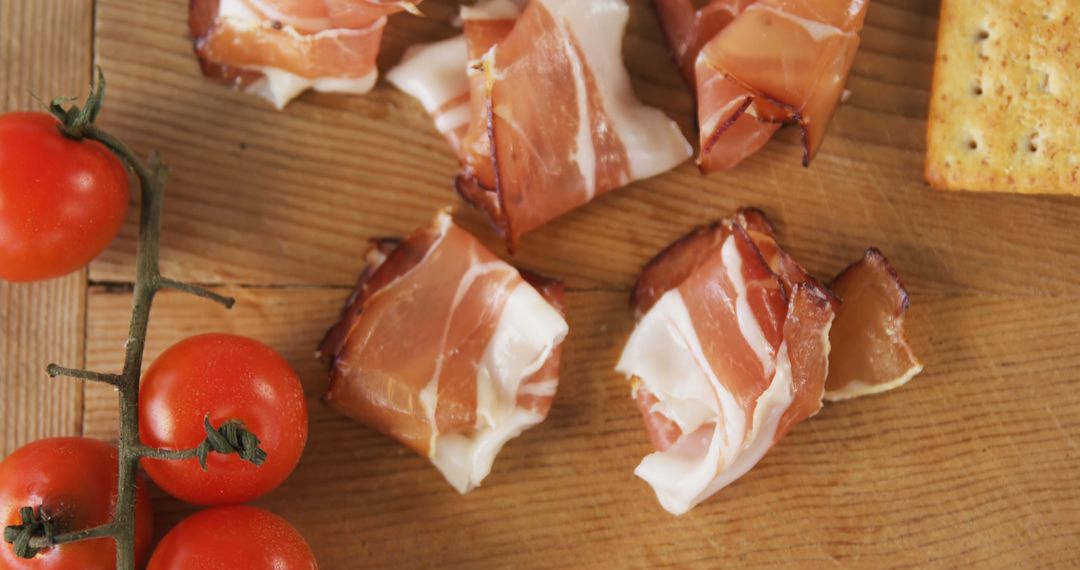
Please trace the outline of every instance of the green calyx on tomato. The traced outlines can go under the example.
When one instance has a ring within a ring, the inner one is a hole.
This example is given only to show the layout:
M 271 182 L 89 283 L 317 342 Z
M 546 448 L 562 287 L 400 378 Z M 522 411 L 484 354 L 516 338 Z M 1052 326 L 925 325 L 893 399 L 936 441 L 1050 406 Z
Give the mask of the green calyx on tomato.
M 155 360 L 143 376 L 140 390 L 139 415 L 141 439 L 146 446 L 163 450 L 195 450 L 179 462 L 174 455 L 143 457 L 142 466 L 150 478 L 169 494 L 188 502 L 204 505 L 238 504 L 250 501 L 278 487 L 293 471 L 306 444 L 308 424 L 306 403 L 299 379 L 287 362 L 273 349 L 253 339 L 230 334 L 205 334 L 186 339 L 170 347 Z
M 116 567 L 116 549 L 112 539 L 104 537 L 79 540 L 80 532 L 107 524 L 112 518 L 118 486 L 117 448 L 100 441 L 79 436 L 37 440 L 19 448 L 0 462 L 0 525 L 4 526 L 5 544 L 0 544 L 0 568 L 23 568 L 27 557 L 34 560 L 33 568 L 84 570 L 111 569 Z M 149 550 L 152 533 L 152 511 L 149 494 L 140 477 L 137 481 L 135 508 L 135 548 L 137 560 L 145 560 Z M 31 546 L 29 540 L 47 538 L 52 545 Z M 22 532 L 26 545 L 16 542 Z

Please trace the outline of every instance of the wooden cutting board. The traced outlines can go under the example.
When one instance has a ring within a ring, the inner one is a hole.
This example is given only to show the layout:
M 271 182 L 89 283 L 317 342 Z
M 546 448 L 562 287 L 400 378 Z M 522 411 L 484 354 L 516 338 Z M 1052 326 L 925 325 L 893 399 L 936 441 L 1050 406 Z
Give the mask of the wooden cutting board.
M 406 234 L 458 199 L 450 190 L 456 162 L 418 104 L 382 82 L 367 98 L 308 94 L 281 112 L 201 78 L 187 38 L 185 0 L 0 0 L 0 60 L 4 111 L 33 105 L 27 90 L 46 96 L 83 93 L 94 59 L 109 76 L 109 94 L 102 124 L 142 152 L 159 149 L 174 171 L 166 205 L 162 261 L 166 275 L 212 285 L 240 301 L 232 313 L 193 298 L 162 294 L 152 317 L 148 360 L 179 338 L 208 330 L 251 335 L 279 349 L 302 375 L 312 411 L 310 445 L 297 471 L 284 486 L 258 503 L 291 520 L 309 539 L 323 568 L 616 568 L 756 566 L 1077 566 L 1080 553 L 1080 199 L 934 193 L 920 180 L 938 4 L 931 0 L 872 0 L 849 87 L 854 95 L 837 113 L 824 146 L 810 170 L 802 168 L 796 132 L 789 130 L 733 172 L 703 178 L 692 164 L 608 195 L 527 237 L 515 263 L 567 280 L 571 330 L 558 396 L 548 421 L 507 445 L 481 490 L 459 497 L 424 459 L 319 404 L 326 370 L 311 357 L 317 340 L 334 318 L 357 272 L 367 237 Z M 692 227 L 748 204 L 763 208 L 778 225 L 782 242 L 809 268 L 827 279 L 873 244 L 888 254 L 913 294 L 908 330 L 927 370 L 912 383 L 890 394 L 831 405 L 799 426 L 749 474 L 684 517 L 670 517 L 631 470 L 650 448 L 625 382 L 611 370 L 631 325 L 626 298 L 637 271 L 656 251 Z M 0 287 L 0 452 L 47 434 L 70 433 L 115 438 L 115 400 L 109 390 L 44 378 L 48 360 L 114 372 L 121 365 L 136 237 L 133 215 L 118 241 L 85 273 L 42 285 Z M 658 26 L 646 0 L 635 0 L 625 55 L 639 95 L 679 121 L 692 138 L 692 100 L 668 58 Z M 449 37 L 455 2 L 425 0 L 426 18 L 392 17 L 380 61 L 385 70 L 409 44 Z M 160 533 L 193 509 L 160 495 L 156 505 Z M 502 251 L 478 214 L 462 209 L 461 222 Z

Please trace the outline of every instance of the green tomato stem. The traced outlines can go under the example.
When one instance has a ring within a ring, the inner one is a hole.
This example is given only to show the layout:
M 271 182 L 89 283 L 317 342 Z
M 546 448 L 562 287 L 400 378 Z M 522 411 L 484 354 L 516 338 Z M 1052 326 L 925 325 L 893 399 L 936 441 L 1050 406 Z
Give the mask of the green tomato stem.
M 48 370 L 50 376 L 66 376 L 113 385 L 118 391 L 120 408 L 119 465 L 118 488 L 113 519 L 109 524 L 54 536 L 47 516 L 39 512 L 20 525 L 5 527 L 4 540 L 13 544 L 19 538 L 21 549 L 20 556 L 31 557 L 40 549 L 63 543 L 111 536 L 115 539 L 117 570 L 135 570 L 136 477 L 140 458 L 156 456 L 165 459 L 181 459 L 198 456 L 198 449 L 167 453 L 143 446 L 140 439 L 138 413 L 139 386 L 151 307 L 155 296 L 162 289 L 174 289 L 212 300 L 230 308 L 234 300 L 203 288 L 163 277 L 160 273 L 159 254 L 162 213 L 168 169 L 157 153 L 153 153 L 145 164 L 121 141 L 93 124 L 102 106 L 105 90 L 104 76 L 99 68 L 97 87 L 93 88 L 82 110 L 75 106 L 64 108 L 68 101 L 61 98 L 53 101 L 48 110 L 61 121 L 60 131 L 69 138 L 94 140 L 108 148 L 138 179 L 142 198 L 141 204 L 133 306 L 122 372 L 118 375 L 65 368 L 50 363 Z M 23 534 L 28 524 L 34 527 Z

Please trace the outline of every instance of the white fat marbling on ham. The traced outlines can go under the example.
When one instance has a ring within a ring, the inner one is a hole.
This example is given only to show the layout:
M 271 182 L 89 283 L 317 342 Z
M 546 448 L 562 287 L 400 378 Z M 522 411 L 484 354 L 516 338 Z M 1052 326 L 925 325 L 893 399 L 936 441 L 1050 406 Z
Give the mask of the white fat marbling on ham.
M 593 74 L 603 107 L 626 150 L 632 179 L 636 180 L 650 177 L 666 171 L 683 162 L 692 155 L 692 148 L 682 135 L 676 123 L 658 109 L 643 104 L 635 95 L 622 56 L 623 35 L 629 18 L 629 8 L 624 0 L 594 0 L 584 3 L 577 0 L 536 0 L 542 2 L 555 17 L 565 22 L 582 53 L 589 70 Z
M 823 41 L 833 36 L 846 35 L 848 34 L 840 29 L 830 25 L 798 16 L 772 6 L 758 4 L 754 4 L 747 8 L 746 12 L 760 10 L 768 12 L 776 17 L 787 19 L 800 25 L 811 37 L 815 41 Z M 853 5 L 851 8 L 855 13 L 859 10 Z
M 494 458 L 507 441 L 545 418 L 557 388 L 562 343 L 569 329 L 561 310 L 563 294 L 561 282 L 533 275 L 527 277 L 486 249 L 475 237 L 454 225 L 445 210 L 427 227 L 402 240 L 381 239 L 373 242 L 373 254 L 339 320 L 320 344 L 320 352 L 332 366 L 325 402 L 334 408 L 394 438 L 431 460 L 456 490 L 465 493 L 479 485 L 491 469 Z
M 500 320 L 477 368 L 477 425 L 473 433 L 438 435 L 432 443 L 430 460 L 460 493 L 465 493 L 479 485 L 489 473 L 495 457 L 505 443 L 543 420 L 543 416 L 531 410 L 518 407 L 518 395 L 553 395 L 558 382 L 554 379 L 533 384 L 522 384 L 539 370 L 566 336 L 568 329 L 566 321 L 530 284 L 522 282 L 515 287 L 506 300 Z
M 464 70 L 468 67 L 467 46 L 464 34 L 438 42 L 411 46 L 406 52 L 400 64 L 386 74 L 387 81 L 420 101 L 426 111 L 433 114 L 439 111 L 449 102 L 469 92 L 469 83 Z M 464 104 L 466 114 L 465 121 L 469 121 L 467 100 Z
M 701 120 L 701 130 L 704 132 L 712 132 L 719 128 L 721 118 L 729 118 L 735 116 L 733 113 L 739 108 L 746 105 L 746 97 L 733 99 L 722 106 L 712 110 L 705 120 Z M 727 76 L 720 73 L 715 73 L 704 80 L 700 88 L 702 90 L 710 89 L 712 83 L 727 81 Z M 752 106 L 747 109 L 747 113 L 754 114 L 754 110 Z
M 721 254 L 725 264 L 727 278 L 732 284 L 736 292 L 736 302 L 735 306 L 740 332 L 760 361 L 766 378 L 771 377 L 774 370 L 774 357 L 773 350 L 766 338 L 761 326 L 754 314 L 749 302 L 745 280 L 742 273 L 743 263 L 733 237 L 728 237 L 721 248 Z
M 616 370 L 630 377 L 636 377 L 659 401 L 652 409 L 678 424 L 683 434 L 670 449 L 653 453 L 642 460 L 634 473 L 652 486 L 662 506 L 673 514 L 682 514 L 749 470 L 771 446 L 779 419 L 791 401 L 791 374 L 785 347 L 769 389 L 759 398 L 754 414 L 751 433 L 746 435 L 746 412 L 709 367 L 686 306 L 677 289 L 666 293 L 642 319 L 628 341 Z
M 623 36 L 630 12 L 625 0 L 592 0 L 586 3 L 563 0 L 490 0 L 462 8 L 461 15 L 467 31 L 473 21 L 478 34 L 463 36 L 481 43 L 464 50 L 476 56 L 474 61 L 452 63 L 461 75 L 449 80 L 445 68 L 436 68 L 436 54 L 430 54 L 431 65 L 415 65 L 423 52 L 411 52 L 401 67 L 390 72 L 391 81 L 419 98 L 462 161 L 463 197 L 473 205 L 484 208 L 512 248 L 520 236 L 608 191 L 673 168 L 690 157 L 693 151 L 676 124 L 660 110 L 645 105 L 635 96 L 622 57 Z M 565 123 L 552 123 L 543 103 L 550 99 L 569 115 Z M 536 50 L 537 44 L 556 53 L 552 56 Z M 522 151 L 514 156 L 498 157 L 499 152 L 515 153 L 511 148 Z M 485 109 L 484 117 L 472 116 L 475 109 Z M 488 125 L 487 108 L 497 120 Z M 462 101 L 445 96 L 453 91 Z M 467 96 L 484 98 L 464 103 Z M 520 17 L 525 24 L 509 26 Z M 530 96 L 533 87 L 544 92 Z M 455 104 L 435 105 L 451 99 Z
M 223 0 L 222 4 L 228 3 L 233 4 L 247 4 L 244 8 L 251 12 L 250 6 L 253 6 L 266 18 L 280 22 L 283 24 L 295 27 L 300 29 L 317 30 L 329 29 L 332 25 L 330 18 L 299 18 L 291 17 L 281 11 L 273 0 Z M 230 11 L 235 11 L 234 7 L 230 5 Z
M 704 358 L 700 349 L 690 348 L 699 345 L 686 304 L 676 289 L 665 294 L 638 324 L 628 342 L 616 367 L 617 371 L 640 379 L 644 387 L 659 400 L 654 409 L 677 423 L 683 432 L 690 433 L 719 414 L 720 407 L 707 373 L 708 367 L 700 365 Z
M 319 92 L 329 93 L 362 94 L 369 92 L 377 81 L 377 73 L 374 69 L 362 77 L 352 78 L 323 77 L 317 78 L 306 78 L 280 69 L 262 66 L 250 66 L 245 69 L 260 72 L 264 76 L 248 87 L 247 91 L 268 100 L 276 108 L 280 110 L 293 99 L 308 89 L 313 89 Z
M 558 378 L 550 378 L 538 381 L 530 382 L 521 386 L 518 392 L 519 396 L 528 396 L 553 397 L 556 393 L 558 385 Z
M 750 406 L 738 401 L 728 387 L 740 383 L 741 378 L 719 378 L 709 364 L 689 310 L 678 288 L 668 290 L 640 320 L 627 343 L 615 370 L 635 379 L 657 399 L 651 410 L 674 422 L 682 434 L 670 448 L 647 455 L 634 472 L 652 486 L 662 507 L 676 515 L 682 514 L 743 475 L 761 459 L 775 441 L 780 420 L 794 399 L 792 371 L 786 342 L 774 353 L 747 301 L 747 285 L 743 276 L 743 261 L 733 236 L 728 236 L 720 248 L 726 277 L 734 290 L 734 310 L 741 335 L 761 361 L 769 386 Z M 747 412 L 753 413 L 747 433 Z
M 471 120 L 471 110 L 467 101 L 438 114 L 435 120 L 435 127 L 442 133 L 449 133 L 467 126 Z
M 450 327 L 456 311 L 476 280 L 488 274 L 501 272 L 509 274 L 516 274 L 512 267 L 500 260 L 481 264 L 476 258 L 476 253 L 471 250 L 469 269 L 459 280 L 440 341 L 440 356 L 437 361 L 432 376 L 420 394 L 420 399 L 430 425 L 436 425 L 436 415 L 438 404 L 439 381 L 442 375 L 442 370 L 446 355 L 445 348 L 449 339 Z M 438 436 L 437 430 L 432 430 L 430 446 L 434 451 Z M 494 304 L 501 304 L 504 299 L 494 298 L 489 300 Z
M 218 18 L 231 17 L 252 22 L 259 22 L 262 18 L 243 0 L 220 0 L 219 4 L 218 13 Z
M 792 402 L 794 394 L 793 390 L 791 365 L 786 344 L 783 344 L 778 354 L 776 372 L 768 389 L 758 398 L 754 411 L 752 430 L 743 443 L 736 458 L 725 466 L 711 482 L 691 502 L 673 502 L 672 506 L 682 508 L 684 512 L 730 484 L 745 474 L 760 461 L 776 441 L 776 435 L 780 420 Z M 674 514 L 682 514 L 666 506 Z
M 572 156 L 580 171 L 584 187 L 586 201 L 593 199 L 596 194 L 596 151 L 593 140 L 591 113 L 589 97 L 589 91 L 586 79 L 586 69 L 574 41 L 564 26 L 558 26 L 557 31 L 561 38 L 565 52 L 570 63 L 574 84 L 578 115 L 578 126 Z
M 862 396 L 878 394 L 893 390 L 905 384 L 923 371 L 923 364 L 917 364 L 898 377 L 887 382 L 871 384 L 856 380 L 851 382 L 840 389 L 825 392 L 824 399 L 831 402 L 846 400 Z
M 271 30 L 279 35 L 273 40 L 305 46 L 319 43 L 336 42 L 348 50 L 355 49 L 355 42 L 378 41 L 378 35 L 387 22 L 386 16 L 381 16 L 361 26 L 345 28 L 336 26 L 329 18 L 294 19 L 281 12 L 275 2 L 264 0 L 219 0 L 215 24 L 257 34 L 262 30 Z M 364 94 L 372 89 L 378 77 L 374 62 L 338 75 L 312 76 L 295 67 L 285 68 L 230 61 L 226 55 L 224 61 L 214 60 L 215 64 L 262 75 L 259 79 L 245 86 L 245 90 L 266 99 L 281 110 L 287 103 L 304 91 L 310 89 L 327 93 Z M 196 47 L 206 38 L 196 37 Z M 239 39 L 234 45 L 242 47 Z

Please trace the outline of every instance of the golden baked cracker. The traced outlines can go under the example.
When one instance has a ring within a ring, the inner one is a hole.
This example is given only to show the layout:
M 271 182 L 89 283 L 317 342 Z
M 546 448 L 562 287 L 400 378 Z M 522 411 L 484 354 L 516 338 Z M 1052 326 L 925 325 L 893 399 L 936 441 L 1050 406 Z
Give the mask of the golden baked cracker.
M 1080 195 L 1080 0 L 942 0 L 929 122 L 925 177 L 931 186 L 941 189 Z

